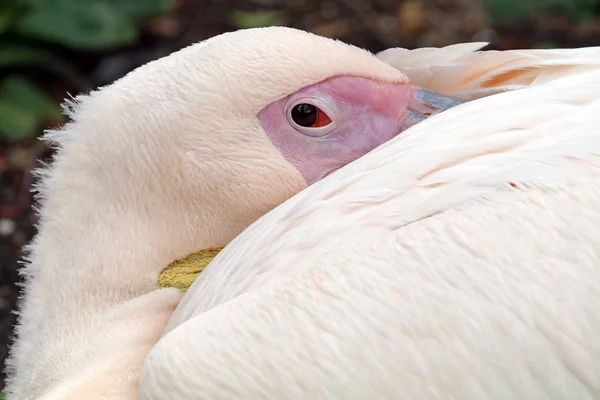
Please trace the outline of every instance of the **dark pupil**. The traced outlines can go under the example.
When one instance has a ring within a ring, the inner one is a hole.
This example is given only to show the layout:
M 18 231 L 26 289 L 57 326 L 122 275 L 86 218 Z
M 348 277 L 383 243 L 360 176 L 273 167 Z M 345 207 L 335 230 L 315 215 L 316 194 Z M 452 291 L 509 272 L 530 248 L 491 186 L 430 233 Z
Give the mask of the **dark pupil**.
M 305 127 L 309 127 L 313 125 L 317 121 L 318 115 L 318 110 L 315 106 L 306 103 L 302 103 L 295 106 L 292 110 L 292 118 L 295 123 L 301 126 Z

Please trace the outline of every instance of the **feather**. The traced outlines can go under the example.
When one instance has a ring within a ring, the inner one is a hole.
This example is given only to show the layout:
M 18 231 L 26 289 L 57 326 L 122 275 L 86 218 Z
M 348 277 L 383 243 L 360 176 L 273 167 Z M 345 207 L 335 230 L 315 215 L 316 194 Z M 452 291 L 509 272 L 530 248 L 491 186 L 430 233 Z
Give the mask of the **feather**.
M 140 380 L 144 400 L 155 400 L 167 394 L 160 389 L 177 380 L 182 388 L 180 399 L 192 399 L 197 392 L 214 399 L 271 398 L 370 398 L 518 400 L 523 398 L 596 399 L 600 392 L 600 348 L 600 318 L 596 310 L 600 302 L 600 212 L 600 137 L 594 124 L 600 108 L 600 71 L 572 75 L 470 102 L 427 120 L 303 191 L 261 218 L 225 247 L 190 288 L 146 362 Z M 172 359 L 196 372 L 190 375 L 172 363 Z M 215 369 L 228 372 L 223 376 L 212 373 Z
M 600 65 L 600 47 L 573 49 L 521 50 L 497 51 L 479 51 L 488 43 L 477 42 L 459 44 L 438 48 L 424 48 L 412 50 L 401 48 L 391 48 L 376 54 L 380 59 L 406 74 L 412 83 L 432 90 L 466 99 L 475 99 L 506 91 L 526 88 L 570 76 L 576 76 L 583 73 L 596 70 Z

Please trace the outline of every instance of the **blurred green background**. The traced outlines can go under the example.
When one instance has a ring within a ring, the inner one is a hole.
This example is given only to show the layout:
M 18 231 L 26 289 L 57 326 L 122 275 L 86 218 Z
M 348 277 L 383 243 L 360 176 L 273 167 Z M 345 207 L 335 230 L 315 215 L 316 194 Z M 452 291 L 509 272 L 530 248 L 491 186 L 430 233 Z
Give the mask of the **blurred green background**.
M 251 0 L 0 0 L 0 363 L 4 360 L 14 319 L 12 313 L 18 295 L 17 272 L 22 245 L 34 234 L 35 215 L 32 211 L 33 199 L 29 191 L 34 180 L 30 172 L 42 160 L 47 160 L 52 153 L 37 138 L 47 126 L 55 127 L 65 122 L 59 107 L 64 98 L 110 83 L 138 66 L 188 45 L 226 31 L 242 28 L 272 25 L 285 25 L 340 39 L 374 51 L 396 46 L 405 47 L 441 46 L 464 41 L 489 41 L 492 49 L 567 47 L 594 46 L 600 44 L 600 0 Z

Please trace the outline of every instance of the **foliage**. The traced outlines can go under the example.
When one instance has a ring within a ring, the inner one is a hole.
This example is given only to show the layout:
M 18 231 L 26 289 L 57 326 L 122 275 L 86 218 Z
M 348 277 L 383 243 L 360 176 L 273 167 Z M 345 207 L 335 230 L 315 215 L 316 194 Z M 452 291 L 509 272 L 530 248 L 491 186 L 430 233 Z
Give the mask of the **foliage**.
M 271 10 L 259 11 L 253 11 L 251 12 L 239 10 L 233 10 L 230 17 L 232 24 L 239 29 L 264 27 L 269 26 L 281 26 L 286 24 L 283 13 L 280 11 Z
M 61 116 L 60 111 L 52 100 L 46 94 L 39 90 L 27 79 L 17 75 L 10 75 L 0 83 L 0 126 L 0 130 L 6 139 L 13 140 L 18 140 L 29 135 L 36 130 L 40 123 L 46 120 L 58 120 Z
M 132 44 L 138 40 L 139 27 L 153 17 L 166 13 L 171 9 L 173 0 L 0 0 L 0 75 L 0 140 L 19 140 L 36 135 L 41 123 L 50 120 L 60 120 L 59 106 L 51 98 L 34 84 L 32 78 L 41 70 L 66 80 L 73 76 L 73 68 L 63 55 L 69 51 L 99 51 Z
M 504 21 L 530 19 L 543 14 L 555 13 L 559 15 L 565 15 L 571 18 L 579 20 L 587 20 L 593 18 L 600 3 L 600 0 L 485 0 L 486 5 L 491 17 L 496 21 Z

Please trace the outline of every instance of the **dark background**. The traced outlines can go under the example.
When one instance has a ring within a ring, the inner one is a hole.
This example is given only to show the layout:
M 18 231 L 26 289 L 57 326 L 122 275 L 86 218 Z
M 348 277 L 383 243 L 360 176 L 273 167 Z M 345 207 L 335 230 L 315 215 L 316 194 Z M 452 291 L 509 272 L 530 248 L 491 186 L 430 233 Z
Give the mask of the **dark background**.
M 52 154 L 37 138 L 47 126 L 55 127 L 64 122 L 58 107 L 68 93 L 74 95 L 111 82 L 138 66 L 188 45 L 223 32 L 249 27 L 272 25 L 287 25 L 345 41 L 376 52 L 389 47 L 408 47 L 442 46 L 465 41 L 489 41 L 491 49 L 539 48 L 594 46 L 600 44 L 600 0 L 249 0 L 0 0 L 0 363 L 5 358 L 14 319 L 12 312 L 18 296 L 18 261 L 22 255 L 21 247 L 34 235 L 35 216 L 32 212 L 33 199 L 30 193 L 32 182 L 31 169 Z M 0 391 L 5 384 L 0 377 Z

